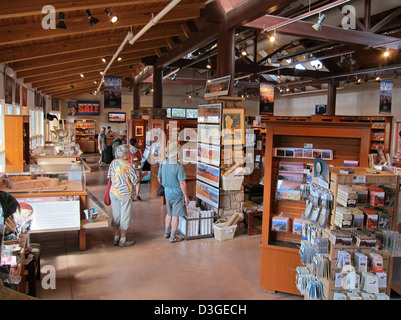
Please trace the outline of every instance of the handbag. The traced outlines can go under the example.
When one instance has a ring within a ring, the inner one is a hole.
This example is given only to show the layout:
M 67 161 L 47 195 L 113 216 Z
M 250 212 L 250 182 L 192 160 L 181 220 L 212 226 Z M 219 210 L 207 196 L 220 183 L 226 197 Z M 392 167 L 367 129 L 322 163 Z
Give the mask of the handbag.
M 110 177 L 105 191 L 104 200 L 104 202 L 106 206 L 110 206 L 111 202 L 110 195 L 111 179 Z

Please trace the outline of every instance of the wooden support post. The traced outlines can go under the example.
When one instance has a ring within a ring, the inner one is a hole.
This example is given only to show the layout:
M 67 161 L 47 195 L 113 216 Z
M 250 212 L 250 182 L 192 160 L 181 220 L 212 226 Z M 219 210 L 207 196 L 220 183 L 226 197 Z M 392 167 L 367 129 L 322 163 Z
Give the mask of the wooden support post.
M 153 84 L 153 108 L 162 108 L 163 104 L 163 70 L 162 68 L 158 68 L 154 65 Z
M 327 106 L 327 112 L 326 114 L 331 116 L 335 115 L 336 103 L 336 93 L 337 83 L 333 80 L 334 81 L 329 81 L 328 86 Z

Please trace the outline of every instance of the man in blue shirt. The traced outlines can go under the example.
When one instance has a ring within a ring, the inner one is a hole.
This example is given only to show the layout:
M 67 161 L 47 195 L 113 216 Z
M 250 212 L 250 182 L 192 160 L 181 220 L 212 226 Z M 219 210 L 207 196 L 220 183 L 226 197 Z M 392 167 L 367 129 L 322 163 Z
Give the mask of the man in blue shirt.
M 163 161 L 159 168 L 158 179 L 160 184 L 163 185 L 165 194 L 167 209 L 167 213 L 165 221 L 165 231 L 164 238 L 170 238 L 171 243 L 177 242 L 182 240 L 182 238 L 177 237 L 176 233 L 178 226 L 180 216 L 186 216 L 187 212 L 186 207 L 189 203 L 189 199 L 187 193 L 187 188 L 185 180 L 186 176 L 183 165 L 178 162 L 177 156 L 179 153 L 180 146 L 176 143 L 170 143 L 166 149 L 167 159 Z

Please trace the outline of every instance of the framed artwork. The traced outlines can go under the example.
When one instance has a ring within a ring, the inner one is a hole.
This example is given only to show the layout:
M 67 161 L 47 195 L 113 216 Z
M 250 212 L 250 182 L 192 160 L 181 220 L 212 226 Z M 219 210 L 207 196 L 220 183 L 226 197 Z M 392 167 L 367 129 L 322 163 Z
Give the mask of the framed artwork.
M 223 145 L 228 144 L 244 144 L 245 133 L 244 114 L 244 109 L 240 108 L 226 108 L 228 109 L 223 109 L 222 126 Z
M 199 162 L 203 163 L 216 166 L 220 166 L 220 145 L 217 146 L 213 145 L 204 144 L 198 143 L 198 164 Z
M 180 141 L 189 141 L 196 142 L 197 140 L 197 129 L 195 128 L 184 128 L 184 129 L 180 131 L 179 136 L 180 134 Z
M 10 77 L 7 75 L 5 75 L 5 103 L 8 104 L 12 104 L 13 100 L 13 92 L 14 80 Z
M 21 103 L 21 85 L 19 83 L 15 82 L 15 89 L 14 100 L 15 104 L 20 105 Z
M 207 183 L 218 188 L 219 186 L 220 173 L 220 169 L 219 167 L 215 167 L 202 163 L 198 163 L 197 166 L 197 179 Z
M 218 208 L 219 204 L 219 189 L 211 186 L 201 181 L 197 180 L 196 187 L 196 197 L 204 201 L 208 204 L 217 208 Z
M 204 97 L 207 98 L 220 96 L 227 95 L 229 91 L 231 76 L 232 75 L 230 75 L 218 78 L 207 81 L 205 88 L 205 92 Z
M 198 136 L 198 142 L 214 144 L 215 145 L 220 145 L 220 140 L 221 132 L 220 125 L 199 124 L 198 123 L 198 128 L 197 132 Z
M 222 106 L 221 102 L 216 104 L 200 105 L 198 107 L 198 123 L 213 123 L 220 124 L 221 122 L 221 114 Z
M 140 137 L 142 137 L 144 133 L 143 134 L 144 128 L 143 126 L 136 126 L 135 129 L 135 136 Z
M 190 149 L 192 148 L 187 148 L 182 150 L 182 156 L 183 164 L 190 163 L 197 163 L 197 150 L 196 148 Z

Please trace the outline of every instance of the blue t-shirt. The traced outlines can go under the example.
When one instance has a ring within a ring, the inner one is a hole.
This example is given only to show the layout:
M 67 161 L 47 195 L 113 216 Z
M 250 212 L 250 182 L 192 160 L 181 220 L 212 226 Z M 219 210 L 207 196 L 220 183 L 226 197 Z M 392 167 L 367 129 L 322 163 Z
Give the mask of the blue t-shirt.
M 180 185 L 180 181 L 185 181 L 186 177 L 185 171 L 183 165 L 174 160 L 171 161 L 173 163 L 169 163 L 170 159 L 166 159 L 162 164 L 159 169 L 158 176 L 161 182 L 164 187 L 165 195 L 166 200 L 174 200 L 184 198 Z

